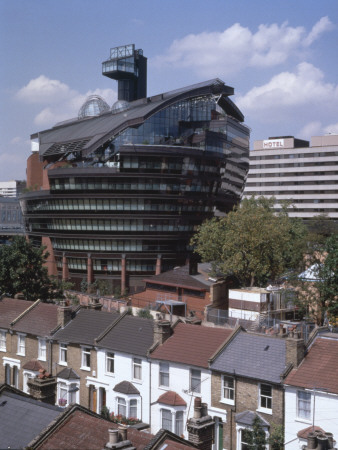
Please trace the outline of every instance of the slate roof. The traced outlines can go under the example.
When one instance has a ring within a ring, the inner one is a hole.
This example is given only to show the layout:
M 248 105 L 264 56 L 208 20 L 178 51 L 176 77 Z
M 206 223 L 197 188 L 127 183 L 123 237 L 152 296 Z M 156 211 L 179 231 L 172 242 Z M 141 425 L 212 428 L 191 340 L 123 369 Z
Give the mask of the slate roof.
M 80 379 L 80 376 L 76 374 L 76 372 L 71 368 L 63 368 L 56 376 L 57 378 L 68 379 Z
M 145 357 L 149 349 L 153 343 L 153 320 L 133 316 L 129 315 L 125 315 L 121 320 L 116 322 L 116 323 L 107 334 L 105 334 L 102 338 L 97 340 L 96 345 L 99 347 Z
M 143 280 L 146 282 L 161 284 L 172 286 L 176 286 L 199 290 L 205 291 L 209 291 L 210 287 L 212 283 L 206 279 L 203 275 L 199 274 L 194 276 L 189 274 L 189 265 L 185 266 L 158 274 Z
M 273 383 L 280 383 L 280 377 L 286 367 L 286 344 L 284 339 L 262 335 L 248 333 L 244 331 L 240 331 L 216 357 L 210 365 L 211 369 L 216 371 L 243 376 L 266 381 Z
M 249 426 L 252 426 L 254 420 L 256 416 L 260 419 L 261 424 L 264 426 L 270 426 L 269 422 L 268 422 L 259 414 L 253 411 L 247 410 L 246 411 L 239 413 L 235 414 L 235 422 L 238 423 Z
M 307 354 L 297 369 L 292 370 L 285 380 L 285 384 L 299 387 L 312 389 L 315 387 L 327 389 L 331 393 L 338 394 L 338 338 L 333 334 L 332 338 L 318 337 L 311 346 Z
M 7 298 L 0 299 L 0 328 L 4 328 L 9 329 L 11 322 L 15 319 L 21 314 L 29 307 L 33 304 L 31 301 Z
M 132 394 L 139 395 L 140 393 L 136 387 L 130 382 L 126 381 L 123 381 L 119 383 L 112 389 L 116 392 L 117 392 L 129 395 Z
M 116 320 L 120 318 L 120 314 L 88 309 L 81 309 L 77 314 L 74 319 L 67 324 L 64 328 L 56 332 L 53 336 L 54 339 L 60 342 L 80 344 L 94 345 L 94 340 L 109 326 Z
M 158 398 L 157 402 L 160 403 L 173 406 L 185 406 L 187 405 L 183 398 L 179 396 L 176 392 L 172 391 L 167 391 Z
M 51 331 L 57 326 L 58 320 L 57 313 L 58 305 L 54 304 L 43 303 L 39 303 L 29 311 L 13 325 L 13 330 L 25 333 L 27 333 L 42 337 L 50 335 Z M 32 307 L 32 302 L 30 302 L 30 303 Z
M 26 447 L 31 440 L 37 435 L 61 413 L 62 409 L 56 406 L 48 405 L 44 403 L 22 395 L 14 393 L 9 390 L 4 389 L 0 395 L 0 405 L 4 402 L 6 402 L 0 409 L 0 448 L 7 448 L 18 449 Z
M 160 346 L 153 351 L 150 356 L 153 359 L 157 359 L 181 363 L 206 368 L 208 368 L 208 361 L 211 357 L 220 347 L 226 340 L 232 334 L 233 330 L 229 329 L 205 327 L 200 325 L 196 325 L 180 323 L 174 329 L 173 335 L 169 338 Z

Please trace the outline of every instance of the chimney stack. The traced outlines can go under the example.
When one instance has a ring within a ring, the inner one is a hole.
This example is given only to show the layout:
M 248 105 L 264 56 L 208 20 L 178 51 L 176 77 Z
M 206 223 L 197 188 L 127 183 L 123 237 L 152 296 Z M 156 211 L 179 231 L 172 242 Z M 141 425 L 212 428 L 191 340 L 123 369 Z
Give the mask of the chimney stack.
M 57 315 L 58 325 L 61 325 L 62 328 L 70 322 L 72 314 L 72 307 L 70 306 L 66 306 L 66 304 L 64 300 L 62 300 L 59 305 L 57 311 Z
M 171 325 L 169 321 L 167 320 L 157 320 L 155 321 L 154 322 L 154 343 L 158 342 L 160 345 L 162 344 L 170 337 L 171 333 Z
M 300 338 L 298 332 L 295 332 L 288 336 L 286 340 L 286 364 L 293 364 L 293 367 L 296 368 L 299 366 L 304 357 L 305 352 L 305 348 L 304 339 Z
M 328 432 L 327 433 L 323 433 L 319 431 L 313 431 L 308 434 L 307 440 L 307 444 L 308 445 L 304 446 L 304 450 L 337 450 L 337 449 L 333 447 L 333 434 Z
M 201 401 L 201 397 L 195 397 L 194 406 L 194 417 L 188 420 L 187 427 L 189 438 L 188 436 L 189 441 L 196 445 L 200 450 L 211 450 L 213 443 L 214 426 L 215 422 L 212 420 L 211 416 L 207 414 L 207 405 Z

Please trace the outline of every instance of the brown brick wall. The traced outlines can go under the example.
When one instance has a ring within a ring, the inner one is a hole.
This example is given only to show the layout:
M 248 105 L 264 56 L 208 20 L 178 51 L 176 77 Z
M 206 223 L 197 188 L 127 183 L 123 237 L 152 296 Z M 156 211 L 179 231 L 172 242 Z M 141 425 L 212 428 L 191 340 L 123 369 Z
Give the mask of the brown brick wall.
M 202 298 L 191 296 L 183 295 L 184 300 L 187 304 L 186 308 L 187 314 L 191 311 L 195 311 L 197 317 L 203 319 L 204 315 L 205 308 L 210 302 L 210 297 L 209 292 L 206 292 L 204 298 Z M 164 291 L 150 289 L 146 289 L 145 291 L 138 294 L 134 294 L 132 297 L 132 306 L 143 308 L 148 307 L 150 303 L 154 303 L 160 296 L 164 297 L 165 293 Z M 174 308 L 174 314 L 184 314 L 184 308 L 183 306 L 176 312 Z M 176 299 L 177 297 L 175 293 L 167 293 L 171 296 L 170 298 Z
M 18 383 L 18 387 L 21 391 L 23 388 L 23 371 L 22 366 L 28 362 L 32 360 L 37 360 L 39 361 L 42 366 L 48 371 L 48 362 L 49 352 L 48 341 L 47 344 L 47 361 L 42 361 L 38 360 L 38 350 L 38 338 L 34 336 L 30 335 L 26 335 L 25 340 L 25 356 L 17 355 L 18 336 L 15 332 L 11 334 L 7 331 L 6 338 L 6 352 L 0 352 L 0 356 L 1 358 L 5 356 L 9 358 L 20 360 L 21 365 L 20 366 L 19 376 Z M 5 383 L 5 368 L 3 364 L 0 364 L 0 383 Z
M 212 394 L 211 401 L 212 406 L 222 409 L 227 410 L 227 422 L 223 426 L 223 447 L 229 449 L 236 448 L 236 431 L 235 414 L 248 410 L 256 411 L 258 409 L 259 395 L 259 381 L 237 376 L 235 379 L 235 406 L 228 405 L 220 401 L 221 397 L 221 374 L 214 372 L 211 379 L 211 390 Z M 283 424 L 284 412 L 284 393 L 282 386 L 272 385 L 272 414 L 263 413 L 259 411 L 260 415 L 271 424 Z
M 92 347 L 91 352 L 91 371 L 81 369 L 82 355 L 82 347 L 75 345 L 68 345 L 67 350 L 67 366 L 61 365 L 59 363 L 59 343 L 55 343 L 53 346 L 54 363 L 53 364 L 53 375 L 56 375 L 66 367 L 71 368 L 75 371 L 80 378 L 80 401 L 79 399 L 81 405 L 88 408 L 90 404 L 89 393 L 89 389 L 86 385 L 86 377 L 91 376 L 93 371 L 97 372 L 97 357 L 96 352 Z

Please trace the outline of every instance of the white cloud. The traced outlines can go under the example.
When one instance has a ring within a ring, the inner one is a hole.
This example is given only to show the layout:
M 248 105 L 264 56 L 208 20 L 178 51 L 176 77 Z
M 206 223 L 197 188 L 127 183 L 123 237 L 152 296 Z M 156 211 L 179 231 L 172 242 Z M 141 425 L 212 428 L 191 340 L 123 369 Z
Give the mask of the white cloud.
M 55 102 L 59 102 L 73 94 L 70 88 L 65 84 L 57 80 L 52 80 L 41 74 L 38 78 L 33 79 L 29 81 L 27 85 L 22 88 L 17 92 L 16 97 L 20 100 L 29 103 L 38 103 Z
M 324 133 L 329 134 L 338 134 L 338 122 L 327 126 L 324 129 Z
M 333 26 L 328 17 L 323 17 L 317 22 L 308 34 L 303 26 L 293 27 L 289 26 L 287 22 L 280 24 L 260 25 L 255 33 L 237 23 L 221 32 L 203 32 L 199 34 L 191 34 L 173 42 L 166 54 L 154 58 L 153 64 L 157 66 L 172 66 L 176 68 L 188 68 L 203 76 L 214 77 L 216 73 L 222 76 L 232 74 L 249 67 L 270 67 L 278 65 L 286 61 L 294 54 L 298 54 L 311 45 L 324 32 L 331 30 Z
M 304 62 L 298 65 L 295 73 L 289 72 L 283 72 L 275 76 L 266 84 L 259 87 L 254 87 L 243 96 L 236 99 L 236 104 L 243 110 L 271 110 L 284 107 L 304 105 L 318 106 L 318 104 L 332 103 L 335 99 L 338 100 L 338 85 L 323 82 L 324 76 L 322 71 L 311 64 Z
M 30 104 L 35 103 L 39 104 L 42 108 L 34 118 L 34 123 L 39 126 L 44 127 L 51 126 L 58 122 L 75 117 L 76 117 L 80 108 L 88 96 L 93 95 L 100 95 L 110 106 L 115 101 L 117 96 L 115 91 L 111 89 L 98 89 L 82 94 L 77 91 L 72 89 L 67 85 L 58 80 L 52 80 L 42 75 L 30 81 L 22 88 L 17 92 L 16 97 L 19 100 Z
M 322 33 L 334 29 L 334 26 L 327 16 L 325 16 L 320 19 L 313 27 L 311 31 L 308 35 L 304 40 L 303 45 L 307 46 L 311 45 Z
M 322 123 L 319 121 L 312 121 L 303 126 L 297 135 L 300 139 L 301 138 L 308 140 L 311 136 L 315 136 L 320 135 L 323 133 L 322 127 Z

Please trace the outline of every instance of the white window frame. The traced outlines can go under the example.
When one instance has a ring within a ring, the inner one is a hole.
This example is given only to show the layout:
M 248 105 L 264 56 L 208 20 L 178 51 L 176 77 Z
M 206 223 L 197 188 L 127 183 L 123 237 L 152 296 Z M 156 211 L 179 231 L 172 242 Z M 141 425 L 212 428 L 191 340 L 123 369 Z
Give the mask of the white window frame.
M 137 357 L 134 357 L 132 363 L 132 374 L 133 380 L 142 381 L 142 359 Z M 139 375 L 138 373 L 139 371 Z
M 173 417 L 172 410 L 170 409 L 165 408 L 161 408 L 161 428 L 167 430 L 172 431 L 173 423 Z M 164 426 L 163 420 L 167 421 L 168 422 L 168 426 Z M 164 413 L 169 415 L 167 416 L 169 417 L 164 418 Z
M 297 390 L 296 395 L 296 400 L 297 420 L 302 421 L 307 423 L 311 423 L 312 415 L 312 396 L 311 392 L 304 390 Z M 309 406 L 309 408 L 308 415 L 302 414 L 301 416 L 300 412 L 301 410 L 308 411 L 304 409 L 306 408 L 300 408 L 300 401 L 305 402 L 307 402 L 305 404 Z M 300 399 L 300 394 L 301 394 L 307 397 L 307 399 Z
M 59 346 L 59 365 L 67 366 L 68 352 L 68 344 L 64 343 L 60 343 Z
M 159 386 L 162 387 L 169 388 L 170 384 L 170 368 L 169 363 L 165 362 L 159 362 Z M 167 379 L 167 382 L 163 383 L 164 379 Z
M 6 339 L 7 331 L 5 330 L 0 330 L 0 351 L 5 352 L 6 352 Z
M 114 375 L 115 373 L 115 353 L 106 351 L 105 356 L 105 373 L 109 375 Z M 113 371 L 109 370 L 108 370 L 111 363 L 112 361 L 113 367 Z
M 118 396 L 117 395 L 116 400 L 117 408 L 116 406 L 117 415 L 121 415 L 126 417 L 128 412 L 128 404 L 125 397 L 123 396 Z M 122 410 L 123 412 L 120 411 Z
M 135 398 L 130 398 L 128 404 L 128 418 L 133 418 L 138 419 L 138 400 Z M 134 410 L 136 410 L 136 414 L 133 414 L 132 408 Z
M 33 379 L 40 373 L 36 371 L 23 370 L 23 392 L 28 393 L 29 393 L 28 382 L 29 379 Z
M 38 360 L 45 361 L 47 360 L 47 340 L 44 338 L 38 338 Z
M 165 407 L 160 409 L 159 411 L 160 419 L 160 424 L 161 428 L 168 429 L 172 432 L 176 434 L 179 434 L 176 432 L 181 431 L 181 432 L 180 436 L 184 434 L 185 412 L 186 414 L 185 407 L 168 407 L 166 404 Z M 171 428 L 164 428 L 163 425 L 163 420 L 165 420 L 163 416 L 163 413 L 168 413 L 168 417 L 167 420 L 169 420 L 169 416 L 170 420 Z M 178 426 L 180 426 L 181 430 L 178 429 Z M 169 415 L 170 412 L 170 416 Z
M 25 356 L 26 354 L 26 334 L 22 334 L 18 333 L 17 336 L 17 355 L 21 356 Z
M 19 375 L 21 367 L 21 361 L 17 359 L 5 357 L 4 355 L 3 360 L 3 365 L 6 371 L 6 365 L 8 365 L 9 369 L 9 377 L 10 379 L 8 380 L 10 385 L 15 387 L 18 388 L 19 379 Z M 16 378 L 13 384 L 13 380 L 14 368 L 16 368 Z
M 125 410 L 126 414 L 124 415 L 128 418 L 132 418 L 131 417 L 135 419 L 142 420 L 141 401 L 141 397 L 138 395 L 128 395 L 120 393 L 118 393 L 118 394 L 115 398 L 115 408 L 116 414 L 119 414 L 119 406 L 124 407 L 125 405 Z M 136 409 L 136 416 L 135 414 L 131 414 L 131 410 L 132 408 Z
M 193 392 L 197 393 L 201 393 L 201 387 L 202 373 L 200 369 L 196 369 L 192 368 L 191 367 L 189 375 L 190 391 Z M 197 371 L 199 374 L 199 376 L 197 376 Z M 195 372 L 195 375 L 193 375 L 193 372 Z M 198 379 L 198 383 L 194 382 L 197 381 Z M 193 382 L 193 379 L 194 380 L 196 381 Z
M 63 407 L 67 406 L 71 403 L 78 403 L 79 405 L 80 399 L 80 383 L 79 379 L 73 379 L 65 380 L 67 379 L 57 378 L 57 394 L 56 405 Z M 60 399 L 64 399 L 66 404 L 61 404 Z M 65 392 L 65 395 L 61 395 L 62 388 Z M 70 392 L 71 389 L 74 389 L 74 392 Z
M 273 389 L 272 385 L 264 383 L 260 383 L 259 386 L 259 404 L 257 410 L 258 411 L 263 412 L 267 414 L 272 414 L 272 409 L 273 405 L 272 401 L 273 393 Z M 271 395 L 267 395 L 262 393 L 262 386 L 266 386 L 270 388 L 271 390 Z M 262 402 L 265 401 L 268 405 L 270 399 L 271 407 L 262 406 Z
M 242 431 L 245 430 L 252 431 L 252 427 L 250 426 L 245 426 L 242 424 L 236 424 L 236 433 L 237 437 L 236 442 L 236 450 L 242 450 Z M 268 443 L 269 436 L 270 436 L 268 428 L 265 426 L 263 426 L 263 429 L 265 433 L 266 440 Z M 269 444 L 266 444 L 266 450 L 270 449 L 269 448 Z
M 235 382 L 235 378 L 227 375 L 222 375 L 221 384 L 222 382 L 221 391 L 221 402 L 224 403 L 231 405 L 235 405 L 235 387 L 236 389 Z M 228 385 L 228 383 L 231 379 L 232 383 L 232 387 Z
M 81 352 L 81 369 L 83 370 L 90 371 L 91 369 L 91 348 L 89 347 L 81 347 L 82 351 Z M 89 361 L 89 366 L 88 364 Z

